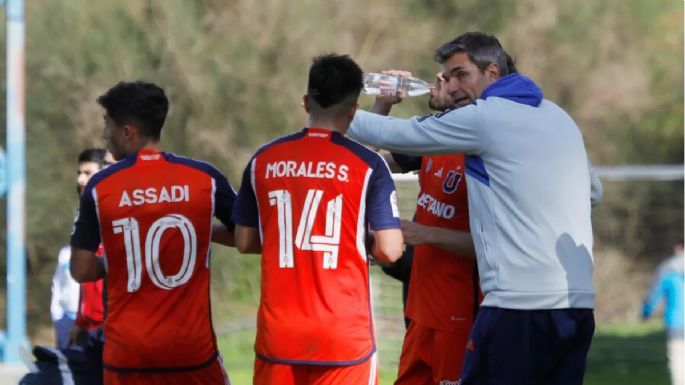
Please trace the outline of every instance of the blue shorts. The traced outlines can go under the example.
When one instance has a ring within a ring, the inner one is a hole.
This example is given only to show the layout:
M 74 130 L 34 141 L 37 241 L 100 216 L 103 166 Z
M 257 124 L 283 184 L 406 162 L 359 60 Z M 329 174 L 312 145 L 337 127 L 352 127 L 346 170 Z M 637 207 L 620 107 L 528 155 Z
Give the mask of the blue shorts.
M 481 307 L 476 318 L 466 350 L 460 385 L 582 385 L 587 355 L 595 328 L 593 309 L 518 310 L 487 307 Z

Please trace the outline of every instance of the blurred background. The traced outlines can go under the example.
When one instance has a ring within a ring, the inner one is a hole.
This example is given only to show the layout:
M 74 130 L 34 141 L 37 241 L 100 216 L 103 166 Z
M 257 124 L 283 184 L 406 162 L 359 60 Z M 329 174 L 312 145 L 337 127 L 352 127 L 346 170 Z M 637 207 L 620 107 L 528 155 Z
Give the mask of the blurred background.
M 331 52 L 350 54 L 367 72 L 402 68 L 430 82 L 440 68 L 432 59 L 434 48 L 464 32 L 478 30 L 495 34 L 517 62 L 519 70 L 539 83 L 548 98 L 565 108 L 574 117 L 584 135 L 591 161 L 597 166 L 683 164 L 683 2 L 678 0 L 492 0 L 485 2 L 474 0 L 283 1 L 277 0 L 35 0 L 26 3 L 26 66 L 28 325 L 33 344 L 52 344 L 49 304 L 51 279 L 60 247 L 67 244 L 77 200 L 75 185 L 76 155 L 86 147 L 101 147 L 102 113 L 94 99 L 120 80 L 146 79 L 164 87 L 172 103 L 162 138 L 166 150 L 208 160 L 225 173 L 236 188 L 249 157 L 266 140 L 303 128 L 307 117 L 300 106 L 312 57 Z M 593 211 L 595 246 L 598 330 L 588 365 L 588 384 L 668 383 L 661 322 L 640 323 L 640 304 L 656 265 L 671 254 L 676 239 L 683 236 L 683 180 L 621 179 L 604 180 L 604 202 Z M 259 256 L 242 256 L 227 248 L 215 247 L 212 264 L 215 324 L 229 373 L 237 385 L 250 382 L 255 309 L 259 298 Z M 394 379 L 403 330 L 399 283 L 373 271 L 382 364 L 382 384 Z M 408 116 L 427 113 L 427 96 L 407 99 L 393 110 L 393 115 Z M 404 217 L 410 218 L 415 204 L 416 184 L 398 181 Z M 0 315 L 5 313 L 5 274 L 0 275 Z M 0 270 L 5 271 L 5 249 L 0 247 Z M 362 108 L 371 106 L 373 97 L 361 96 Z M 5 99 L 0 99 L 0 121 L 5 119 Z M 1 205 L 0 223 L 5 226 L 5 205 Z M 5 232 L 0 230 L 0 242 L 5 243 Z M 5 71 L 5 60 L 0 60 L 0 71 Z

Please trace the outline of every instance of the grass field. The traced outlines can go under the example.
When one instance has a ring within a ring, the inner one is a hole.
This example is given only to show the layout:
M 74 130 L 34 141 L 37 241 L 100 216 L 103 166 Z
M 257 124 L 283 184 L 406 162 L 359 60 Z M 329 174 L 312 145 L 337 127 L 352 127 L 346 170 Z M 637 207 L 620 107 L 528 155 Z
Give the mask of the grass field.
M 666 353 L 663 332 L 658 321 L 644 324 L 613 326 L 599 326 L 595 335 L 588 359 L 588 364 L 584 385 L 669 385 L 669 379 L 666 362 Z M 248 328 L 219 334 L 219 345 L 231 380 L 234 385 L 250 385 L 252 376 L 254 330 Z M 383 345 L 382 340 L 379 347 L 381 364 L 380 381 L 381 385 L 389 385 L 393 383 L 396 372 L 396 360 L 400 344 L 392 343 Z

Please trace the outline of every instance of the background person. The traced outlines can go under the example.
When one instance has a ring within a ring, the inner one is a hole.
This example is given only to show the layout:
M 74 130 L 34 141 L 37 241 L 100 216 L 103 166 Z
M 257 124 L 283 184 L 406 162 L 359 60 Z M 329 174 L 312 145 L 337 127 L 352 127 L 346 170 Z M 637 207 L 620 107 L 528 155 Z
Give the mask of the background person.
M 655 313 L 659 304 L 663 301 L 663 319 L 667 341 L 667 352 L 672 385 L 682 385 L 685 379 L 684 374 L 684 325 L 685 319 L 683 288 L 685 265 L 683 253 L 683 244 L 681 240 L 674 248 L 674 255 L 670 257 L 659 265 L 651 287 L 645 298 L 642 311 L 642 318 L 647 319 Z

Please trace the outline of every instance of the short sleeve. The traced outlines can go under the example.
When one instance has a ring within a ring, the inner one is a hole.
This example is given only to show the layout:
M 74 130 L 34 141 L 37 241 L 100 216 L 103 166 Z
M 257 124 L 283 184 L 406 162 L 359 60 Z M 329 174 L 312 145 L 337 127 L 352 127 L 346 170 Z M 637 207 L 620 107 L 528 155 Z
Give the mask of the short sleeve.
M 366 218 L 372 229 L 377 230 L 400 228 L 400 218 L 394 181 L 392 180 L 390 172 L 385 163 L 379 160 L 372 172 L 366 197 Z
M 99 222 L 97 217 L 96 206 L 97 195 L 96 190 L 93 185 L 88 184 L 81 197 L 78 212 L 77 210 L 74 226 L 72 231 L 70 244 L 72 247 L 97 252 L 101 240 L 100 235 Z
M 255 159 L 253 158 L 244 171 L 239 192 L 235 201 L 232 218 L 235 223 L 248 227 L 257 227 L 259 222 L 259 215 L 255 192 L 254 191 L 252 181 L 253 180 L 252 176 Z
M 235 225 L 231 218 L 233 208 L 236 198 L 236 194 L 234 190 L 230 185 L 226 177 L 218 171 L 214 176 L 215 184 L 215 217 L 230 230 L 234 230 Z

